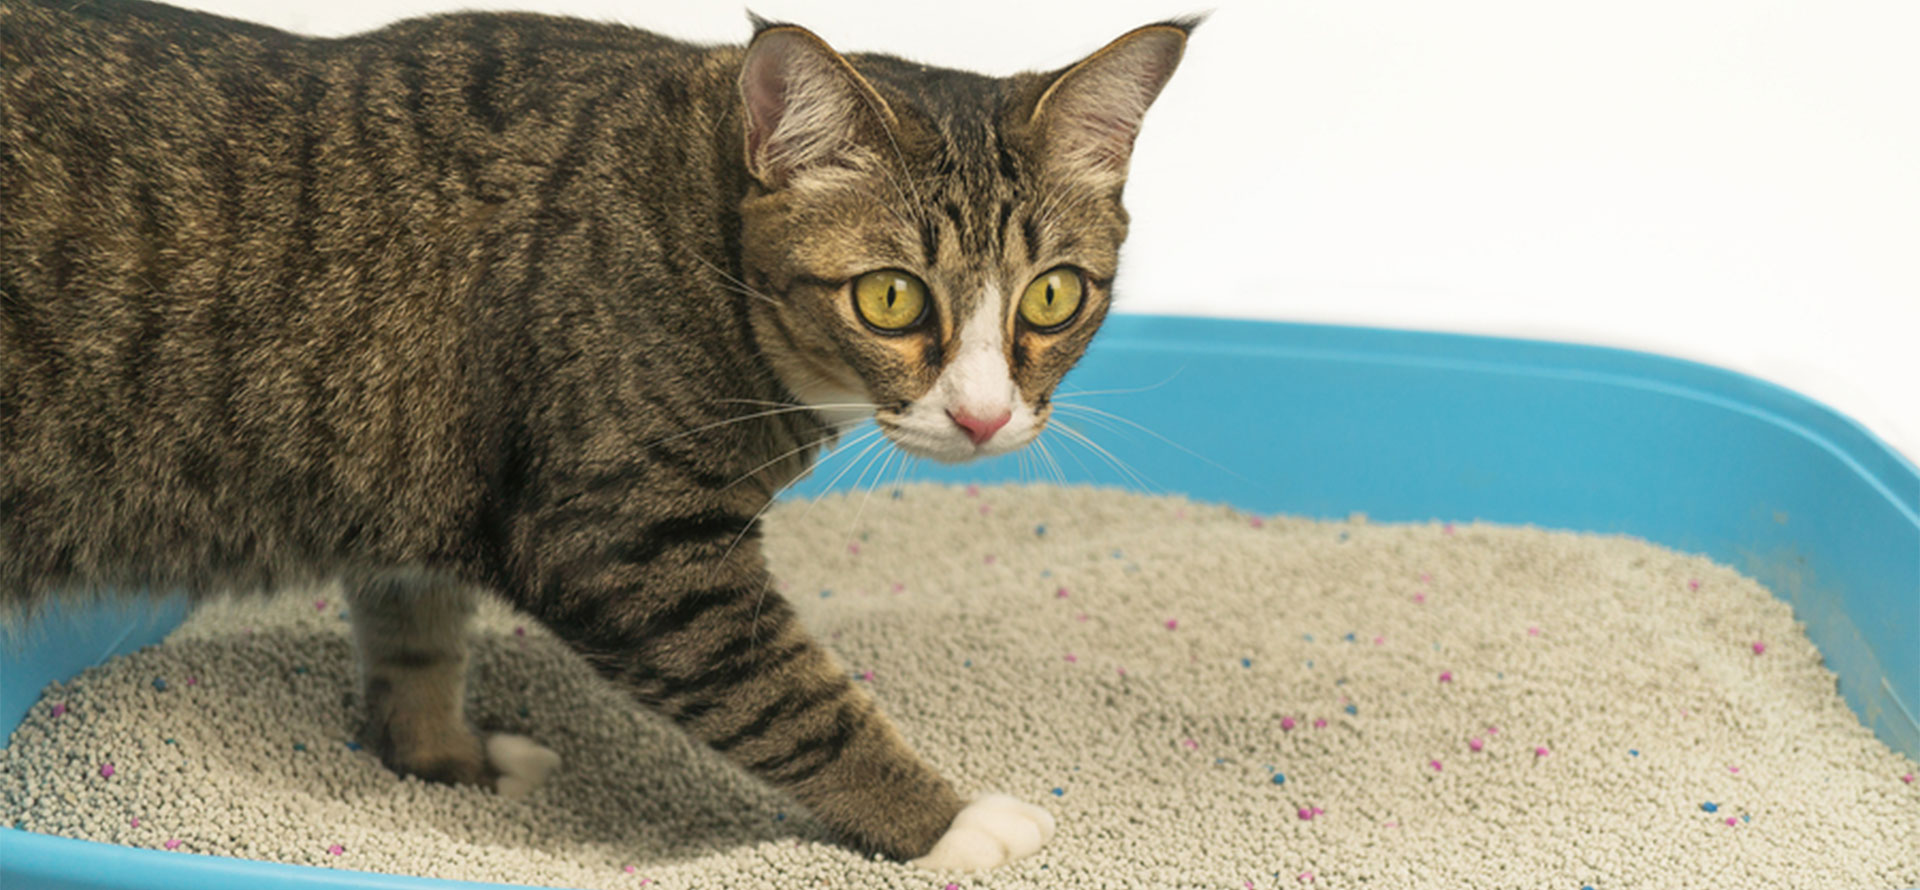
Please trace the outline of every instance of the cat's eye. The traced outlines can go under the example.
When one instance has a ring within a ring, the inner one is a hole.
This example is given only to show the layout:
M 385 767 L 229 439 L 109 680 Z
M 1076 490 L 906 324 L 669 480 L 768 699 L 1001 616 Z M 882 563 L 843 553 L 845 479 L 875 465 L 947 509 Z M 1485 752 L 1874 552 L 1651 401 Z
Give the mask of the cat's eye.
M 925 317 L 930 302 L 925 284 L 916 277 L 903 271 L 890 269 L 864 273 L 853 282 L 854 305 L 862 320 L 872 327 L 883 332 L 894 333 L 913 327 Z
M 1028 285 L 1020 302 L 1019 313 L 1027 323 L 1044 332 L 1049 332 L 1063 327 L 1076 316 L 1084 297 L 1084 283 L 1078 269 L 1062 266 L 1041 274 Z

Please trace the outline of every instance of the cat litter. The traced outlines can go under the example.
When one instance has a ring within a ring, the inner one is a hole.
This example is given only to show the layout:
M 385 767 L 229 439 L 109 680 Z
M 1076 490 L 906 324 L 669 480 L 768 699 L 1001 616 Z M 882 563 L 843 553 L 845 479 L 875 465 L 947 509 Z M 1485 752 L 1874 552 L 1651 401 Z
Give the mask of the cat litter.
M 1913 762 L 1887 749 L 1848 710 L 1787 606 L 1732 570 L 1630 539 L 1465 523 L 1390 525 L 1268 517 L 1257 527 L 1229 507 L 1080 488 L 908 485 L 899 499 L 844 495 L 769 512 L 764 546 L 790 590 L 879 591 L 909 579 L 911 595 L 794 597 L 794 605 L 918 749 L 967 794 L 1001 790 L 1045 806 L 1060 820 L 1057 837 L 1036 855 L 985 875 L 938 875 L 832 845 L 818 823 L 600 681 L 547 632 L 494 602 L 481 609 L 471 666 L 470 712 L 483 726 L 532 736 L 564 758 L 546 785 L 521 799 L 397 778 L 352 743 L 354 671 L 347 626 L 314 603 L 341 600 L 337 588 L 207 604 L 165 641 L 48 688 L 0 757 L 0 817 L 25 829 L 192 855 L 215 854 L 336 868 L 573 887 L 1186 888 L 1356 887 L 1715 888 L 1779 885 L 1860 889 L 1920 887 L 1920 795 Z M 153 678 L 199 678 L 156 690 Z

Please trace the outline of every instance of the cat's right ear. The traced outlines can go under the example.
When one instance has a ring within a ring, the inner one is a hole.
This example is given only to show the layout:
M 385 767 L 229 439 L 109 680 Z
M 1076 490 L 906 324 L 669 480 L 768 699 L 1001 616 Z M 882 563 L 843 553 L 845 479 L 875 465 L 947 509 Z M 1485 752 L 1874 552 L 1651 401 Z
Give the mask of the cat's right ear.
M 835 168 L 863 168 L 875 161 L 874 150 L 896 122 L 889 106 L 851 64 L 810 31 L 793 25 L 767 23 L 756 18 L 757 31 L 746 52 L 739 81 L 744 110 L 745 157 L 748 173 L 771 189 L 785 188 L 804 173 Z

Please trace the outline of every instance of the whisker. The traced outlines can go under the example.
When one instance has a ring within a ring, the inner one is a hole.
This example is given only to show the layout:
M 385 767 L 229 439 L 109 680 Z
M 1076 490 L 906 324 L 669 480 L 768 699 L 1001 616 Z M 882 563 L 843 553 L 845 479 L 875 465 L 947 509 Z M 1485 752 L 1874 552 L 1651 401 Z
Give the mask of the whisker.
M 1166 385 L 1176 378 L 1186 369 L 1184 365 L 1166 378 L 1156 383 L 1144 387 L 1124 389 L 1114 389 L 1087 391 L 1058 392 L 1057 395 L 1074 396 L 1094 396 L 1124 394 L 1134 394 L 1152 391 Z
M 847 430 L 836 427 L 831 432 L 814 440 L 791 449 L 762 464 L 716 491 L 724 491 L 748 479 L 769 467 L 805 450 L 827 443 L 844 434 Z M 847 446 L 843 445 L 830 450 L 826 455 L 822 455 L 821 460 L 824 460 L 835 452 Z M 797 475 L 795 480 L 789 480 L 788 486 L 801 477 Z M 865 437 L 861 436 L 853 441 L 859 441 Z M 781 491 L 784 491 L 787 486 L 782 486 Z
M 1039 453 L 1050 467 L 1057 484 L 1063 487 L 1067 485 L 1062 469 L 1044 442 L 1037 437 L 1034 441 Z
M 782 305 L 779 301 L 760 292 L 716 265 L 695 253 L 693 258 L 720 276 L 734 288 L 736 293 L 760 299 L 776 306 Z
M 1145 426 L 1125 417 L 1093 407 L 1071 403 L 1056 402 L 1055 406 L 1105 417 L 1126 424 L 1149 434 L 1160 440 L 1241 480 L 1251 483 L 1252 481 L 1243 475 Z
M 764 417 L 772 416 L 817 408 L 822 406 L 801 405 L 790 406 L 739 416 L 689 429 L 648 443 L 643 447 L 649 447 L 671 441 L 711 429 Z
M 830 492 L 847 473 L 876 447 L 889 441 L 883 436 L 870 442 L 857 454 L 828 483 L 823 489 Z M 819 503 L 819 499 L 814 499 L 808 503 L 807 507 L 802 516 L 803 521 L 809 517 L 815 506 Z M 859 440 L 864 440 L 882 432 L 877 428 L 861 436 Z M 820 463 L 826 462 L 824 457 Z
M 799 473 L 785 483 L 768 498 L 730 542 L 719 559 L 714 561 L 709 572 L 709 583 L 713 574 L 726 564 L 727 559 L 747 533 L 778 500 L 779 496 L 806 477 L 808 473 Z M 723 487 L 722 491 L 754 475 L 777 462 L 802 450 L 818 445 L 845 431 L 839 431 L 787 452 Z M 822 461 L 880 431 L 876 429 L 833 448 L 821 458 Z
M 886 468 L 893 458 L 904 453 L 897 448 L 889 448 L 881 454 L 878 472 L 876 472 L 874 486 L 868 488 L 860 506 L 856 511 L 853 521 L 853 527 L 857 528 L 867 506 L 870 502 L 874 490 L 885 476 Z M 864 469 L 855 484 L 857 489 L 866 475 Z M 853 529 L 849 529 L 850 535 Z
M 1098 454 L 1123 473 L 1128 479 L 1151 493 L 1158 493 L 1160 487 L 1126 462 L 1121 460 L 1080 431 L 1055 418 L 1055 422 L 1061 431 Z
M 1129 442 L 1137 441 L 1130 431 L 1121 428 L 1104 418 L 1092 415 L 1088 415 L 1075 418 L 1094 425 L 1101 429 L 1119 436 Z M 1078 409 L 1078 406 L 1055 402 L 1054 407 L 1058 409 Z
M 877 408 L 878 404 L 867 402 L 822 403 L 813 404 L 775 401 L 769 400 L 728 398 L 712 400 L 717 403 L 732 403 L 770 406 L 829 408 Z

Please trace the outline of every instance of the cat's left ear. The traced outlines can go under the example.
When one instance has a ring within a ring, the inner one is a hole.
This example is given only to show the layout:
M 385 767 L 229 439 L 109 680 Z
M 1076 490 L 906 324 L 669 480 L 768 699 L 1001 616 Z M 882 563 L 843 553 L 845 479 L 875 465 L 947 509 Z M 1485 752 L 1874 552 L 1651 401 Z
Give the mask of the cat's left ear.
M 784 188 L 801 174 L 826 168 L 862 168 L 878 161 L 874 154 L 897 122 L 890 107 L 852 65 L 812 32 L 798 26 L 765 22 L 756 18 L 757 31 L 746 51 L 738 84 L 744 104 L 745 152 L 748 172 L 768 188 Z
M 1145 113 L 1173 73 L 1182 57 L 1189 32 L 1201 22 L 1199 17 L 1144 26 L 1127 33 L 1058 75 L 1041 95 L 1032 112 L 1029 124 L 1041 135 L 1048 164 L 1067 177 L 1117 186 L 1124 181 L 1131 152 Z

